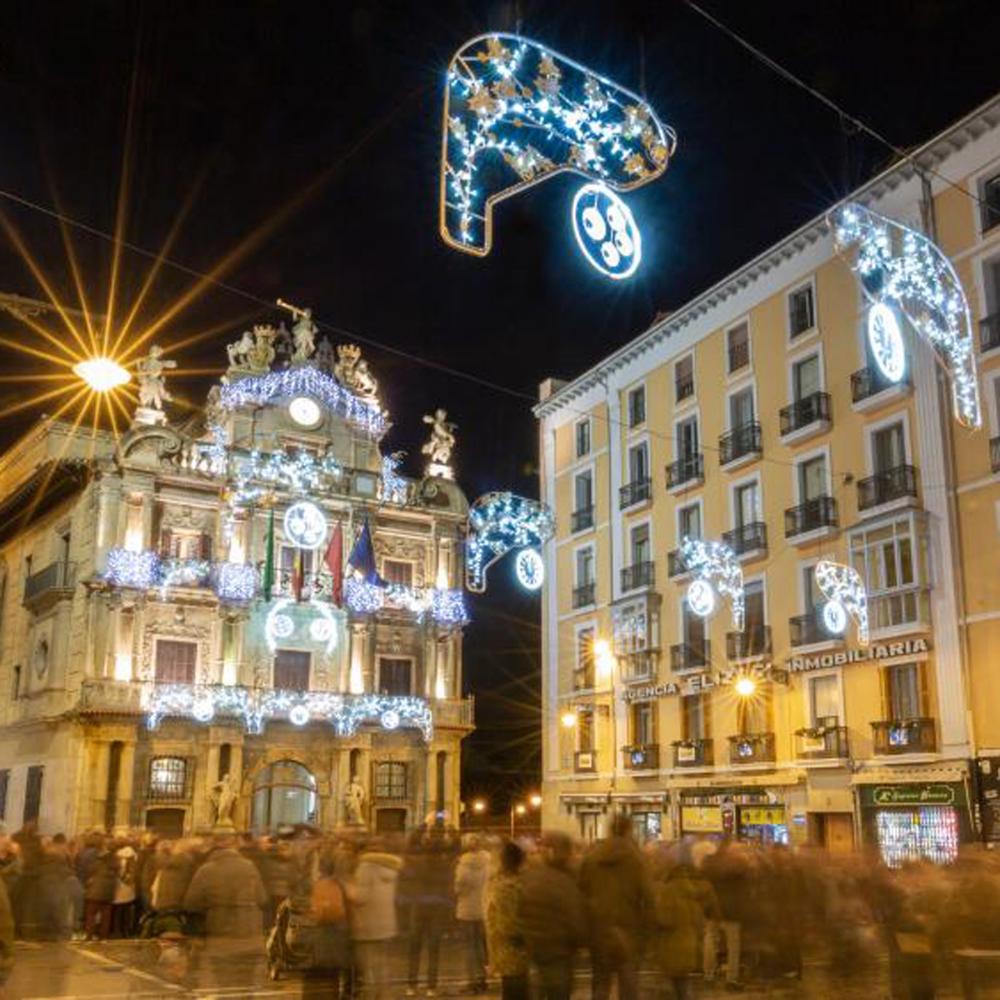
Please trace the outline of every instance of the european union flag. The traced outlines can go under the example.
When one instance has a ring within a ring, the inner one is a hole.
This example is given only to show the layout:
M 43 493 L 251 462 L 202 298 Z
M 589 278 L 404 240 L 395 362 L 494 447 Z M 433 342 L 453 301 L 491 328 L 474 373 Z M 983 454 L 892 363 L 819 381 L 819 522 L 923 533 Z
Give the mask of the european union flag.
M 348 559 L 348 567 L 366 583 L 378 586 L 386 586 L 386 581 L 378 575 L 375 553 L 369 525 L 367 517 L 363 523 Z

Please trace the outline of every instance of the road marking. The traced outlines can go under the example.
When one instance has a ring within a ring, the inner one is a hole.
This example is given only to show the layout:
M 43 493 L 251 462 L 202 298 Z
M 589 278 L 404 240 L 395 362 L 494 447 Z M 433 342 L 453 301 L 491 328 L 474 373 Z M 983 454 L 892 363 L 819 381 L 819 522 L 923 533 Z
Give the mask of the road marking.
M 153 974 L 133 967 L 117 960 L 112 959 L 86 948 L 81 947 L 77 950 L 79 954 L 85 955 L 101 965 L 113 967 L 131 976 L 155 983 L 162 988 L 174 992 L 184 993 L 188 992 L 185 988 Z

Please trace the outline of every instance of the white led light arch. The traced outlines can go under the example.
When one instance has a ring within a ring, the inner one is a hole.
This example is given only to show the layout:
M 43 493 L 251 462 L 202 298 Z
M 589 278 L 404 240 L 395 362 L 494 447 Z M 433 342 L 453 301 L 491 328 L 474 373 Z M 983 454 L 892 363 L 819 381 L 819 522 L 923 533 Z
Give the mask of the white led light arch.
M 814 577 L 818 588 L 826 600 L 821 612 L 824 626 L 831 633 L 841 635 L 846 629 L 848 616 L 854 620 L 857 628 L 858 640 L 862 645 L 868 645 L 870 637 L 866 587 L 860 573 L 852 567 L 828 560 L 820 560 L 814 568 Z
M 714 613 L 716 607 L 715 594 L 727 597 L 730 602 L 732 624 L 735 631 L 742 632 L 745 624 L 745 594 L 742 568 L 737 557 L 731 547 L 721 542 L 684 537 L 680 547 L 680 557 L 684 567 L 695 576 L 687 592 L 688 605 L 695 614 L 706 617 Z
M 485 592 L 487 571 L 495 562 L 512 550 L 531 547 L 537 549 L 555 534 L 555 520 L 551 510 L 545 504 L 508 492 L 494 492 L 482 496 L 473 503 L 469 510 L 466 549 L 466 587 L 473 593 Z
M 593 268 L 612 280 L 623 280 L 634 274 L 641 262 L 642 252 L 641 233 L 630 209 L 622 199 L 603 184 L 588 183 L 582 186 L 574 197 L 571 214 L 574 234 L 580 251 Z

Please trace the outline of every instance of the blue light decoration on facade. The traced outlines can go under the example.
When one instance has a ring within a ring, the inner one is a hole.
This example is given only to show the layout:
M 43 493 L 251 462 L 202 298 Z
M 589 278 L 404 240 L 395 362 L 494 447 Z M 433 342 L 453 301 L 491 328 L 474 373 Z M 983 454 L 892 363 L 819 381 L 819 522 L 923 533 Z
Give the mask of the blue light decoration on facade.
M 121 548 L 112 548 L 108 553 L 104 579 L 111 586 L 122 589 L 131 589 L 145 591 L 159 587 L 161 599 L 166 599 L 169 588 L 173 586 L 188 587 L 210 586 L 224 603 L 244 603 L 253 599 L 257 590 L 257 571 L 253 566 L 231 563 L 213 563 L 197 559 L 183 560 L 163 557 L 151 550 L 135 552 Z
M 444 626 L 461 626 L 469 622 L 463 592 L 459 590 L 435 588 L 418 588 L 395 584 L 380 585 L 352 576 L 344 581 L 344 604 L 352 613 L 365 615 L 375 614 L 387 607 L 407 610 L 416 615 L 419 623 L 429 614 L 434 623 Z
M 141 590 L 149 590 L 160 581 L 160 559 L 157 553 L 150 551 L 135 552 L 121 548 L 114 548 L 108 551 L 105 575 L 105 579 L 115 587 Z
M 684 537 L 680 549 L 680 558 L 685 568 L 693 574 L 694 578 L 688 589 L 686 602 L 692 611 L 702 617 L 709 617 L 715 610 L 715 591 L 730 599 L 732 627 L 736 632 L 743 632 L 745 620 L 745 594 L 742 568 L 736 555 L 731 547 L 721 542 Z
M 641 235 L 630 209 L 617 195 L 603 184 L 586 184 L 578 190 L 573 202 L 572 219 L 574 234 L 581 252 L 594 268 L 613 280 L 622 280 L 634 274 L 641 261 Z
M 339 484 L 343 476 L 343 468 L 338 460 L 327 454 L 317 456 L 305 449 L 288 450 L 281 448 L 265 453 L 255 450 L 232 457 L 233 473 L 229 496 L 231 506 L 242 507 L 257 501 L 272 489 L 282 489 L 299 494 L 311 494 L 330 491 Z
M 382 468 L 380 488 L 380 497 L 383 503 L 404 506 L 407 502 L 409 491 L 409 480 L 398 472 L 401 465 L 401 455 L 397 453 L 382 456 Z
M 509 34 L 489 34 L 471 39 L 456 52 L 449 66 L 445 98 L 440 187 L 440 232 L 451 247 L 479 256 L 489 254 L 492 242 L 493 205 L 561 172 L 574 172 L 610 190 L 629 191 L 661 177 L 676 149 L 676 133 L 661 123 L 643 98 L 534 41 Z M 617 268 L 601 268 L 602 273 L 621 278 Z
M 246 564 L 228 562 L 216 564 L 213 569 L 213 586 L 220 600 L 227 603 L 245 603 L 250 601 L 256 596 L 258 584 L 258 575 L 256 567 Z
M 486 575 L 489 567 L 512 550 L 530 547 L 539 548 L 554 535 L 555 523 L 551 510 L 539 502 L 505 491 L 487 494 L 477 499 L 470 509 L 468 520 L 469 527 L 466 545 L 466 588 L 480 594 L 486 590 Z
M 218 402 L 219 408 L 226 411 L 248 406 L 260 406 L 288 401 L 299 396 L 310 396 L 358 428 L 376 437 L 381 437 L 388 428 L 388 422 L 377 402 L 362 399 L 343 386 L 332 377 L 311 366 L 300 366 L 257 376 L 247 376 L 221 386 Z
M 905 316 L 916 331 L 934 346 L 947 363 L 951 378 L 954 416 L 960 424 L 970 429 L 980 428 L 982 420 L 971 318 L 964 289 L 949 259 L 937 245 L 921 233 L 876 213 L 856 203 L 850 203 L 836 210 L 830 221 L 836 251 L 846 259 L 853 247 L 857 246 L 857 256 L 851 267 L 857 272 L 864 295 L 873 307 L 893 306 Z M 880 347 L 884 362 L 893 371 L 897 365 L 889 336 Z

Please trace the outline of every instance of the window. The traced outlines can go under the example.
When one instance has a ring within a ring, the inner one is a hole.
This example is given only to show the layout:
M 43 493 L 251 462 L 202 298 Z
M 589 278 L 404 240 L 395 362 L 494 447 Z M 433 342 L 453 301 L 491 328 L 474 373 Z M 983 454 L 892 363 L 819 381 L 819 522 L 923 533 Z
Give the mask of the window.
M 152 800 L 184 800 L 187 796 L 187 776 L 188 764 L 186 759 L 179 757 L 156 757 L 151 759 L 149 769 L 148 798 Z
M 6 820 L 7 803 L 10 779 L 10 769 L 0 770 L 0 821 Z
M 675 400 L 680 402 L 694 395 L 695 390 L 694 373 L 694 360 L 692 354 L 678 360 L 674 365 L 675 387 Z
M 650 529 L 648 524 L 641 524 L 633 527 L 630 532 L 630 543 L 631 565 L 649 562 L 651 556 Z
M 167 684 L 194 684 L 197 658 L 197 643 L 186 641 L 167 639 L 157 639 L 155 646 L 155 682 Z
M 824 674 L 808 678 L 809 719 L 812 726 L 835 725 L 839 723 L 840 713 L 839 681 L 836 674 Z
M 627 399 L 628 415 L 628 424 L 630 428 L 636 427 L 645 422 L 646 416 L 645 386 L 640 386 L 629 391 Z
M 14 665 L 12 673 L 12 699 L 17 701 L 21 696 L 21 691 L 22 669 L 21 665 Z
M 696 416 L 677 423 L 675 433 L 675 445 L 678 459 L 684 462 L 696 460 L 699 450 L 698 422 Z
M 981 182 L 980 187 L 981 216 L 982 232 L 986 233 L 1000 223 L 1000 173 Z
M 921 663 L 903 663 L 887 667 L 884 673 L 886 706 L 889 720 L 897 721 L 921 718 L 924 714 L 924 695 Z
M 1000 311 L 1000 255 L 987 262 L 984 266 L 984 288 L 986 299 L 986 311 L 988 316 L 996 316 Z M 984 344 L 983 350 L 988 349 Z M 1000 183 L 1000 177 L 997 182 Z M 997 199 L 1000 200 L 1000 194 Z
M 806 285 L 791 293 L 788 299 L 790 336 L 794 338 L 812 329 L 815 325 L 813 290 L 811 285 Z
M 822 390 L 821 384 L 819 354 L 814 354 L 800 361 L 794 363 L 792 369 L 792 376 L 794 399 L 797 402 L 809 397 Z
M 161 549 L 166 556 L 182 560 L 211 560 L 212 541 L 211 536 L 204 532 L 178 530 L 166 528 L 161 531 Z
M 649 481 L 648 443 L 644 442 L 629 448 L 629 482 L 633 484 Z
M 678 509 L 678 536 L 679 542 L 685 538 L 700 539 L 702 535 L 701 516 L 701 508 L 699 504 L 692 504 Z
M 754 396 L 752 387 L 749 386 L 729 396 L 729 413 L 730 429 L 735 430 L 753 423 L 755 418 L 754 409 Z
M 409 588 L 413 586 L 413 563 L 408 561 L 384 559 L 382 569 L 382 576 L 388 583 Z
M 37 822 L 40 812 L 42 786 L 44 767 L 39 765 L 28 766 L 22 824 Z
M 631 707 L 631 744 L 635 746 L 647 746 L 655 743 L 655 719 L 653 702 L 634 702 Z
M 575 476 L 574 483 L 575 512 L 589 511 L 594 507 L 593 492 L 593 472 L 588 470 Z
M 888 472 L 906 463 L 905 439 L 903 423 L 900 421 L 874 431 L 871 436 L 872 457 L 874 470 L 876 474 Z
M 306 651 L 280 649 L 276 651 L 274 662 L 274 688 L 282 690 L 307 691 L 309 687 L 310 663 L 310 653 Z
M 379 661 L 379 689 L 382 694 L 402 696 L 407 696 L 411 694 L 412 661 L 407 658 L 389 658 L 381 657 Z
M 301 558 L 301 566 L 304 576 L 312 573 L 314 550 L 302 549 L 289 545 L 281 545 L 279 555 L 279 569 L 285 573 L 292 573 L 296 568 L 297 555 Z
M 706 619 L 692 612 L 688 607 L 685 599 L 682 606 L 682 630 L 683 642 L 689 652 L 688 666 L 698 666 L 703 664 L 706 658 Z
M 761 735 L 772 731 L 770 704 L 767 689 L 759 689 L 752 697 L 738 699 L 737 708 L 737 724 L 739 735 Z
M 734 491 L 734 509 L 735 527 L 738 529 L 762 520 L 760 503 L 759 486 L 758 481 L 752 481 L 736 487 Z
M 851 534 L 850 542 L 851 563 L 865 581 L 869 597 L 869 616 L 872 630 L 886 629 L 919 621 L 923 612 L 920 565 L 913 523 L 908 517 Z
M 708 739 L 708 716 L 706 698 L 701 694 L 685 695 L 681 699 L 682 727 L 682 739 L 690 741 Z
M 595 580 L 595 561 L 593 548 L 588 546 L 577 550 L 575 554 L 575 572 L 576 588 L 593 586 Z
M 589 418 L 576 422 L 575 429 L 575 445 L 576 457 L 580 458 L 590 454 L 591 448 L 591 423 Z
M 578 751 L 585 752 L 593 751 L 595 747 L 594 734 L 594 718 L 592 710 L 586 708 L 577 712 L 577 747 Z
M 747 323 L 743 323 L 727 331 L 727 350 L 728 372 L 733 373 L 749 365 L 749 329 Z
M 576 638 L 576 656 L 575 689 L 589 690 L 594 688 L 595 684 L 595 631 L 592 627 L 578 630 Z
M 407 766 L 406 762 L 382 761 L 375 764 L 375 794 L 378 799 L 407 799 Z
M 799 498 L 802 504 L 826 495 L 827 491 L 826 460 L 825 455 L 819 455 L 803 461 L 798 464 Z
M 745 618 L 745 632 L 753 643 L 754 637 L 760 635 L 766 623 L 764 586 L 762 580 L 756 580 L 745 584 L 744 588 Z
M 801 567 L 802 577 L 802 592 L 805 612 L 813 612 L 822 607 L 826 600 L 819 588 L 815 578 L 814 563 Z

